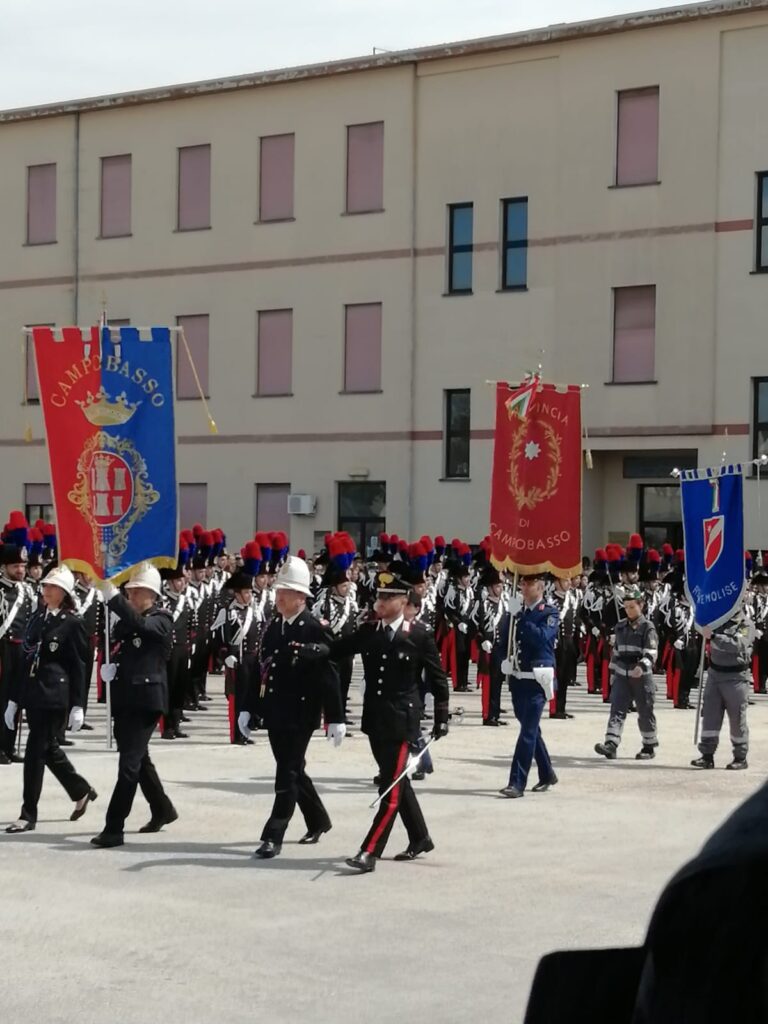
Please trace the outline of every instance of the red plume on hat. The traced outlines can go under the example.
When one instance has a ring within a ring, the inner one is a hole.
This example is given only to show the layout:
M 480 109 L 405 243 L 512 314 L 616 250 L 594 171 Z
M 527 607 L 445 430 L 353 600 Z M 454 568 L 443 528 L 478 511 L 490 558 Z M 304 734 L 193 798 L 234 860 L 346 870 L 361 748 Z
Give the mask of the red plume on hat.
M 638 565 L 642 558 L 644 547 L 644 543 L 642 538 L 639 534 L 635 533 L 630 536 L 627 548 L 627 560 Z
M 243 571 L 249 575 L 254 576 L 258 574 L 262 558 L 262 554 L 260 546 L 254 541 L 249 541 L 244 547 L 241 552 L 243 559 Z
M 659 565 L 662 559 L 660 553 L 655 549 L 650 549 L 647 554 L 647 561 L 654 564 Z
M 677 564 L 681 565 L 685 563 L 685 553 L 683 548 L 676 550 L 674 554 L 675 560 Z
M 192 533 L 196 541 L 204 532 L 204 528 L 201 524 L 197 523 L 192 526 Z
M 444 554 L 446 547 L 446 542 L 444 536 L 439 535 L 435 537 L 434 544 L 435 550 L 440 558 Z

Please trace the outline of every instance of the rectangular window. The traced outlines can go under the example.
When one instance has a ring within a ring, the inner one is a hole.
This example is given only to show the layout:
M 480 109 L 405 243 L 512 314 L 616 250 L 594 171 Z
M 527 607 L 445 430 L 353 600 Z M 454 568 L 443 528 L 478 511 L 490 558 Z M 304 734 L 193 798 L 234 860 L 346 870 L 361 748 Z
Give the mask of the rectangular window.
M 448 282 L 448 293 L 453 294 L 472 293 L 473 225 L 473 203 L 468 203 L 448 205 L 449 221 Z
M 683 547 L 682 515 L 680 497 L 680 488 L 678 484 L 638 485 L 639 521 L 639 530 L 647 546 L 659 549 L 665 543 L 670 543 L 675 549 Z
M 614 300 L 613 383 L 649 382 L 654 380 L 655 348 L 655 328 L 656 286 L 615 288 L 613 292 Z
M 698 450 L 681 450 L 673 452 L 655 452 L 648 454 L 642 454 L 628 455 L 623 458 L 623 478 L 628 479 L 669 479 L 674 469 L 685 470 L 696 469 L 698 460 Z
M 338 529 L 349 533 L 355 542 L 358 553 L 370 554 L 377 547 L 379 534 L 386 529 L 386 482 L 360 482 L 338 482 Z
M 382 307 L 380 303 L 349 305 L 345 307 L 345 335 L 344 392 L 376 392 L 381 390 L 381 378 L 382 356 L 381 350 L 382 334 Z
M 444 477 L 450 479 L 468 479 L 470 474 L 470 389 L 456 389 L 444 391 Z
M 131 196 L 132 158 L 130 154 L 101 157 L 101 197 L 100 220 L 100 237 L 106 238 L 127 236 L 131 234 Z
M 206 524 L 207 516 L 207 483 L 179 483 L 178 501 L 179 505 L 179 523 L 181 529 L 190 529 L 194 523 Z
M 55 521 L 55 515 L 50 484 L 24 484 L 24 493 L 25 514 L 29 523 L 33 525 L 37 520 L 41 519 L 48 523 Z
M 51 163 L 42 165 L 28 166 L 27 172 L 27 245 L 55 243 L 57 238 L 56 231 L 56 196 L 57 164 Z
M 659 118 L 659 87 L 620 91 L 618 97 L 616 185 L 625 186 L 657 183 L 658 178 Z
M 295 141 L 293 133 L 263 137 L 260 141 L 259 205 L 259 221 L 271 221 L 292 219 L 294 215 L 294 159 Z
M 290 520 L 288 512 L 288 499 L 290 492 L 290 484 L 284 483 L 268 483 L 264 484 L 256 484 L 256 530 L 269 532 L 282 531 L 290 536 Z
M 290 395 L 292 390 L 292 309 L 258 311 L 257 364 L 257 383 L 256 394 L 261 395 Z
M 347 126 L 347 158 L 346 213 L 376 212 L 383 209 L 384 122 L 374 122 L 369 124 L 351 125 Z
M 768 452 L 768 378 L 753 378 L 753 432 L 752 443 L 753 459 L 757 459 Z
M 210 228 L 211 145 L 204 145 L 178 148 L 178 231 Z
M 502 290 L 518 289 L 527 287 L 528 210 L 528 198 L 506 199 L 502 201 Z
M 757 174 L 757 208 L 755 226 L 756 224 L 756 271 L 768 271 L 768 171 Z
M 205 397 L 209 398 L 209 315 L 177 316 L 177 324 L 184 332 L 190 354 L 199 378 Z M 182 341 L 178 339 L 176 349 L 176 397 L 180 399 L 199 399 L 199 393 L 195 380 L 189 357 Z
M 40 399 L 39 388 L 34 351 L 34 343 L 32 335 L 25 335 L 25 390 L 24 399 L 26 403 L 34 404 L 38 404 Z M 53 327 L 55 324 L 31 324 L 26 326 L 29 328 L 40 327 Z

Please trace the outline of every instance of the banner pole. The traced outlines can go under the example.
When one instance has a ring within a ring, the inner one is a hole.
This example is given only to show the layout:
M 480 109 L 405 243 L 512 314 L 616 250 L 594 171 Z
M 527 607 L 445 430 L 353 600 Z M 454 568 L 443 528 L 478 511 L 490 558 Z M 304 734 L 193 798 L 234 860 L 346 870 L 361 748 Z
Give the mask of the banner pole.
M 698 669 L 699 689 L 695 721 L 694 742 L 695 747 L 698 743 L 699 733 L 703 701 L 704 679 L 704 671 L 706 652 L 706 637 L 701 632 L 702 647 L 700 660 Z
M 111 686 L 112 682 L 110 669 L 111 665 L 110 636 L 110 610 L 107 602 L 105 600 L 105 652 L 102 670 L 106 668 L 105 688 L 106 702 L 106 750 L 113 750 L 113 731 L 111 697 Z
M 513 642 L 514 632 L 513 627 L 512 616 L 510 618 L 510 626 L 508 636 L 507 659 L 508 661 L 516 657 L 516 642 Z M 515 570 L 513 582 L 513 590 L 512 595 L 513 599 L 517 597 L 519 571 Z M 508 686 L 509 680 L 509 675 L 505 675 L 505 680 Z

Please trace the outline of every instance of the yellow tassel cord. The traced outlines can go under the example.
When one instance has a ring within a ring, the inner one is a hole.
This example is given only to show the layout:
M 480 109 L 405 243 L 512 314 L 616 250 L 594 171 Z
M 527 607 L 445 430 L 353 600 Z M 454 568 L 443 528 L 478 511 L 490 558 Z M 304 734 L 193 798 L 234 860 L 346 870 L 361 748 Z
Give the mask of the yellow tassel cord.
M 209 432 L 213 435 L 218 435 L 218 428 L 211 414 L 209 406 L 201 385 L 197 370 L 194 363 L 183 328 L 179 328 L 178 332 L 181 338 L 192 372 L 195 382 L 208 422 Z

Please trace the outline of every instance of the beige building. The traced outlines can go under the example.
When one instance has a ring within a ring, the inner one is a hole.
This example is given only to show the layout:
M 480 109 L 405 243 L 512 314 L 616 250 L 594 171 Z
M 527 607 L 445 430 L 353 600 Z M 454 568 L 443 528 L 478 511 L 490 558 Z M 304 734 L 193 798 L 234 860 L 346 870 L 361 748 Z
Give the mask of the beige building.
M 541 362 L 548 379 L 588 384 L 583 405 L 595 466 L 584 474 L 584 550 L 642 528 L 653 542 L 677 536 L 679 511 L 672 467 L 755 459 L 768 442 L 768 114 L 768 0 L 700 4 L 433 48 L 0 113 L 0 224 L 0 321 L 6 348 L 6 371 L 0 380 L 3 502 L 36 514 L 50 499 L 40 410 L 22 408 L 21 326 L 95 322 L 104 297 L 113 321 L 184 324 L 219 430 L 211 437 L 183 353 L 178 355 L 178 464 L 184 522 L 203 519 L 240 545 L 258 528 L 287 529 L 294 549 L 314 547 L 317 535 L 341 526 L 369 537 L 381 528 L 409 537 L 438 533 L 475 541 L 487 531 L 494 405 L 487 379 L 516 379 Z M 768 524 L 759 523 L 756 481 L 747 488 L 748 544 L 768 547 Z M 22 439 L 28 414 L 36 440 Z

